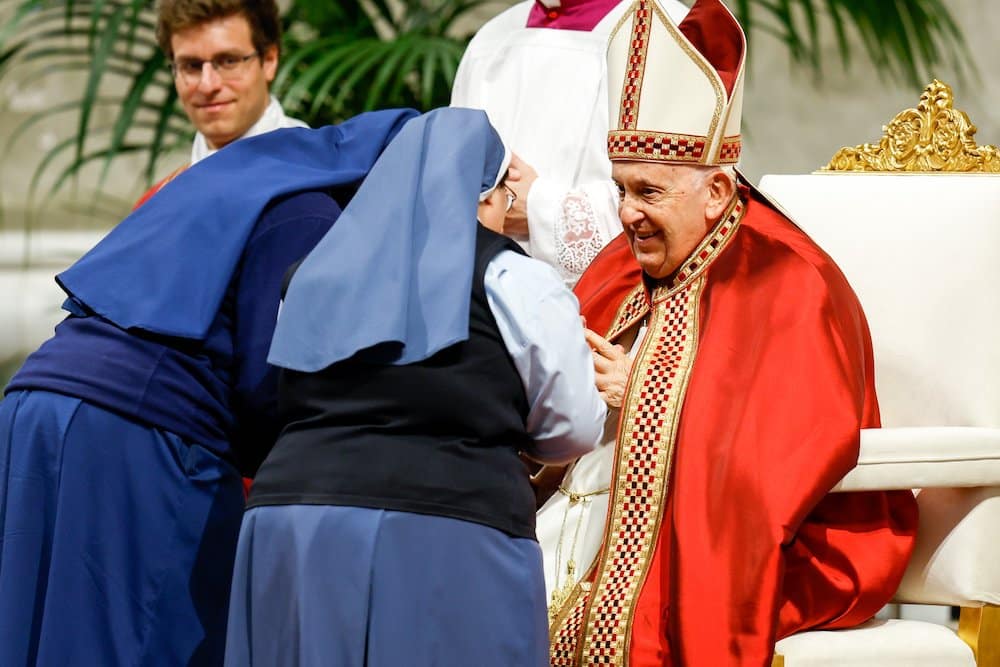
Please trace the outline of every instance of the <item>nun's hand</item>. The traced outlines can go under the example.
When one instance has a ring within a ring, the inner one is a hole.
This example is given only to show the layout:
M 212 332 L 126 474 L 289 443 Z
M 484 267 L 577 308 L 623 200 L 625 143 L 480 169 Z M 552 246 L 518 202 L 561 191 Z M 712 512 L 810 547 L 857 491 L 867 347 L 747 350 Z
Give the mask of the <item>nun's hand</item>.
M 547 465 L 538 463 L 525 453 L 521 451 L 520 456 L 528 469 L 530 482 L 535 494 L 536 504 L 536 509 L 540 508 L 556 491 L 561 483 L 569 465 Z

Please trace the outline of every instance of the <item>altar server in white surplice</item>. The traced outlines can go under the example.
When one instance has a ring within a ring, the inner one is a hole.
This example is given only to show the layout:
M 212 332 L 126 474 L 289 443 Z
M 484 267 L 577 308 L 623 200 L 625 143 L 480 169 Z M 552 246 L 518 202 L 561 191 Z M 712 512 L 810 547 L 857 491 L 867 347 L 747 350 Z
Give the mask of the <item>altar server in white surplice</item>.
M 571 287 L 601 248 L 622 231 L 617 212 L 618 201 L 607 153 L 608 112 L 606 55 L 608 36 L 632 3 L 615 0 L 531 0 L 515 5 L 485 24 L 473 39 L 461 61 L 453 89 L 452 105 L 484 109 L 504 140 L 515 152 L 508 184 L 519 196 L 506 221 L 506 233 L 519 240 L 530 255 L 553 266 Z M 681 20 L 688 9 L 676 0 L 663 0 L 662 4 L 675 22 Z

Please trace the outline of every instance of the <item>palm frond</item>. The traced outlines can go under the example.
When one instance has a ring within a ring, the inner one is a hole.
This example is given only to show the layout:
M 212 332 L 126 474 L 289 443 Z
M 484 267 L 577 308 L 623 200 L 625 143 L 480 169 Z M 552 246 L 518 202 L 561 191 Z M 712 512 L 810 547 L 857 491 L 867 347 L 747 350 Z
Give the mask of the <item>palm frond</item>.
M 112 162 L 118 157 L 139 152 L 146 152 L 145 179 L 155 179 L 155 163 L 164 148 L 192 135 L 186 120 L 177 107 L 174 87 L 163 67 L 164 60 L 154 39 L 155 18 L 149 0 L 18 0 L 0 34 L 0 76 L 15 77 L 20 86 L 42 85 L 49 76 L 77 72 L 83 82 L 78 95 L 56 109 L 64 114 L 68 106 L 76 112 L 72 138 L 57 143 L 41 160 L 32 179 L 31 192 L 46 180 L 46 172 L 61 162 L 71 146 L 71 157 L 52 182 L 50 193 L 96 160 L 104 160 L 98 181 L 98 193 L 105 187 Z M 94 113 L 99 108 L 115 109 L 113 124 L 108 128 L 95 126 Z M 27 130 L 28 124 L 22 124 L 7 142 L 6 150 Z M 41 110 L 34 118 L 50 118 L 52 110 Z
M 69 179 L 92 165 L 100 164 L 99 188 L 105 188 L 112 163 L 121 155 L 146 155 L 145 180 L 155 180 L 157 161 L 166 150 L 189 142 L 192 131 L 177 103 L 177 94 L 155 40 L 152 0 L 0 0 L 0 81 L 14 78 L 25 87 L 42 83 L 49 77 L 69 73 L 82 82 L 79 92 L 49 109 L 39 111 L 7 138 L 5 151 L 42 119 L 75 112 L 72 133 L 47 152 L 36 169 L 31 188 L 61 188 Z M 423 110 L 448 104 L 454 76 L 474 23 L 466 19 L 470 12 L 495 4 L 497 12 L 510 3 L 505 0 L 291 0 L 284 18 L 285 32 L 279 71 L 272 87 L 290 113 L 315 126 L 335 122 L 369 109 L 390 106 L 412 106 Z M 942 66 L 959 73 L 976 71 L 945 0 L 727 0 L 753 40 L 759 35 L 772 35 L 784 42 L 793 61 L 819 74 L 830 65 L 824 57 L 832 43 L 844 67 L 851 67 L 861 57 L 873 63 L 882 76 L 921 87 Z M 116 109 L 108 125 L 108 109 Z
M 105 183 L 114 158 L 119 154 L 119 150 L 124 146 L 126 137 L 133 126 L 137 115 L 141 108 L 144 95 L 153 82 L 155 75 L 163 70 L 164 56 L 157 50 L 150 55 L 143 64 L 141 71 L 136 75 L 120 106 L 120 110 L 113 127 L 104 164 L 98 185 L 99 191 Z
M 112 15 L 104 30 L 93 35 L 91 68 L 81 101 L 78 128 L 75 145 L 76 160 L 83 156 L 84 145 L 90 125 L 89 121 L 93 108 L 93 102 L 97 95 L 100 83 L 106 69 L 106 64 L 113 51 L 113 47 L 124 16 L 124 8 L 119 8 Z M 102 0 L 96 0 L 95 9 L 101 4 Z
M 857 33 L 865 54 L 883 78 L 900 80 L 910 85 L 921 87 L 943 66 L 955 71 L 960 79 L 975 70 L 959 29 L 943 0 L 733 0 L 734 10 L 745 27 L 765 28 L 784 41 L 794 62 L 808 66 L 818 75 L 822 73 L 824 49 L 822 25 L 828 24 L 832 27 L 838 53 L 844 67 L 850 67 L 853 60 L 851 30 Z
M 283 60 L 274 88 L 289 111 L 313 124 L 335 122 L 365 110 L 389 106 L 412 106 L 423 110 L 449 104 L 451 83 L 469 35 L 454 36 L 455 26 L 468 12 L 487 4 L 482 0 L 401 0 L 397 3 L 380 0 L 371 0 L 364 15 L 353 14 L 360 24 L 343 26 L 336 34 L 318 33 L 315 39 L 300 45 L 293 40 L 286 44 L 287 57 Z M 310 0 L 297 0 L 293 9 L 300 8 L 303 15 L 315 15 L 318 11 Z

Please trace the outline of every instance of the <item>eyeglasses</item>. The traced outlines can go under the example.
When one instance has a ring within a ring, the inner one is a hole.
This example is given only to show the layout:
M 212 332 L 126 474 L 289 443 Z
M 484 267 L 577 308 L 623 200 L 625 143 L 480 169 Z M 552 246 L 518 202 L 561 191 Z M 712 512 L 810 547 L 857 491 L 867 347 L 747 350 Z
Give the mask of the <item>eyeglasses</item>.
M 223 79 L 228 80 L 236 79 L 242 74 L 247 62 L 260 55 L 255 51 L 246 55 L 241 55 L 226 53 L 217 55 L 207 61 L 195 58 L 180 58 L 169 63 L 169 68 L 173 76 L 178 77 L 186 83 L 192 85 L 198 83 L 203 76 L 205 62 L 210 63 L 215 72 Z
M 509 212 L 517 198 L 517 196 L 505 183 L 503 186 L 506 192 L 506 199 L 505 212 Z

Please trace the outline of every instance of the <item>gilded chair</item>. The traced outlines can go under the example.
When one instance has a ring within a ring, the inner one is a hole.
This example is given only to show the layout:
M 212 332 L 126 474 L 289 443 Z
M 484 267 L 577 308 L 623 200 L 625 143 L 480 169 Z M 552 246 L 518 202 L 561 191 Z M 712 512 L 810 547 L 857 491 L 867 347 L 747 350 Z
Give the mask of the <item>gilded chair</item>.
M 785 667 L 867 666 L 1000 667 L 1000 340 L 995 332 L 1000 328 L 1000 155 L 994 146 L 976 146 L 968 116 L 953 107 L 951 88 L 937 81 L 926 88 L 918 107 L 901 112 L 887 126 L 880 142 L 841 150 L 824 170 L 809 175 L 765 176 L 760 187 L 837 261 L 863 303 L 872 333 L 883 429 L 862 431 L 859 464 L 834 490 L 915 489 L 921 513 L 916 548 L 894 602 L 961 606 L 957 633 L 944 625 L 905 619 L 874 620 L 849 630 L 804 632 L 778 641 L 773 665 Z

